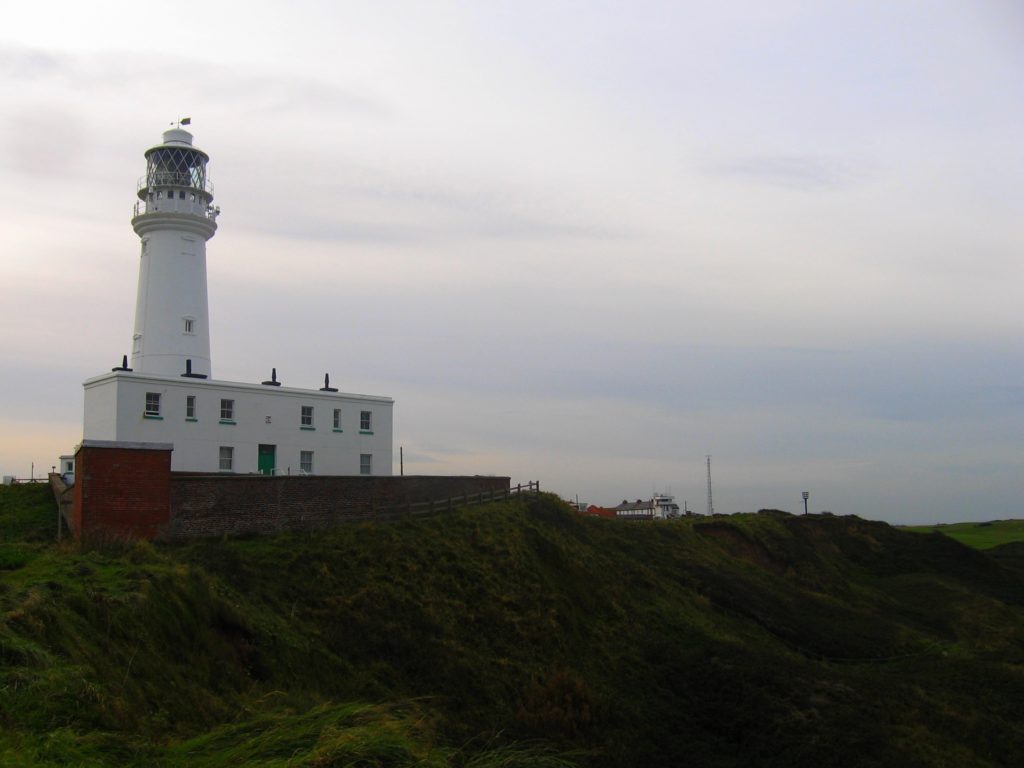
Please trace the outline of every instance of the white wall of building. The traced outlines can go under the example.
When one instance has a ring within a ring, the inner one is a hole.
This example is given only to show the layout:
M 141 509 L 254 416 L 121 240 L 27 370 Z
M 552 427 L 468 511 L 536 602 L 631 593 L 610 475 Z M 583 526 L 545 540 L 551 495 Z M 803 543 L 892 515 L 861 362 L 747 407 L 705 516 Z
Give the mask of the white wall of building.
M 300 474 L 300 451 L 313 451 L 313 474 L 350 475 L 361 474 L 361 456 L 370 454 L 372 475 L 392 475 L 393 399 L 385 397 L 302 389 L 117 371 L 85 381 L 84 438 L 136 442 L 173 443 L 172 471 L 219 471 L 222 447 L 233 448 L 233 473 L 257 473 L 259 445 L 274 445 L 277 473 Z M 159 414 L 146 416 L 147 393 L 160 395 Z M 233 400 L 233 419 L 221 419 L 221 399 Z M 312 425 L 302 424 L 302 406 L 312 407 Z M 190 419 L 187 415 L 187 396 L 195 396 L 195 416 Z M 365 410 L 371 413 L 370 429 L 361 429 L 361 415 Z M 334 409 L 340 410 L 340 426 L 334 427 Z
M 117 439 L 118 407 L 118 388 L 114 386 L 106 386 L 90 387 L 89 382 L 104 380 L 111 377 L 103 375 L 89 380 L 85 384 L 84 425 L 84 435 L 85 439 L 108 440 L 112 441 Z

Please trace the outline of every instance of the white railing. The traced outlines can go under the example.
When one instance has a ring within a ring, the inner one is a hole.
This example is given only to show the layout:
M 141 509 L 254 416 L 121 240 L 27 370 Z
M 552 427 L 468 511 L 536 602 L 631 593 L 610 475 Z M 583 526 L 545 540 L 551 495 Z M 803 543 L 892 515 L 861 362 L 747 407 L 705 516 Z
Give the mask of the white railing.
M 137 191 L 153 186 L 166 186 L 183 187 L 205 192 L 213 196 L 214 192 L 214 184 L 208 179 L 204 179 L 202 184 L 196 184 L 189 174 L 178 172 L 159 172 L 152 174 L 152 177 L 146 176 L 140 177 L 137 182 Z
M 182 200 L 175 198 L 163 198 L 158 200 L 137 201 L 133 207 L 133 218 L 150 213 L 174 213 L 200 216 L 215 222 L 220 211 L 219 207 L 210 205 L 198 200 Z

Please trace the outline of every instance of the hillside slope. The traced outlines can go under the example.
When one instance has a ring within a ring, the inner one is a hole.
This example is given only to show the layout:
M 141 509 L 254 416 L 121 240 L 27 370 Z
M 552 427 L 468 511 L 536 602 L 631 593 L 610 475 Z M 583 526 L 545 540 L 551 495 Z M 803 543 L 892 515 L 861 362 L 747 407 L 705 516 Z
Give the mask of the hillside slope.
M 1024 543 L 1024 520 L 1011 519 L 990 521 L 948 524 L 939 524 L 931 526 L 903 526 L 904 530 L 926 533 L 941 533 L 962 543 L 978 549 L 990 549 L 1003 545 L 1015 543 Z
M 57 547 L 41 543 L 53 512 L 41 498 L 20 500 L 17 509 L 38 509 L 38 537 L 26 519 L 0 498 L 0 686 L 0 763 L 18 765 L 393 765 L 796 766 L 807 765 L 994 766 L 1019 764 L 1024 752 L 1019 706 L 1024 699 L 1024 571 L 1011 551 L 994 558 L 944 537 L 910 533 L 854 518 L 762 514 L 644 524 L 578 517 L 550 496 L 392 523 L 352 525 L 328 532 L 162 546 Z

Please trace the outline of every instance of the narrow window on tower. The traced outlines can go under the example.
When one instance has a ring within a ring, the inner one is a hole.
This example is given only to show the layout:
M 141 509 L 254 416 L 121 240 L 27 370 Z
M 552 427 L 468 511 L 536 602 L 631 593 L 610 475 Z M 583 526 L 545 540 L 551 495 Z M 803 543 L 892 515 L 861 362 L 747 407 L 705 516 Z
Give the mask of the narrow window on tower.
M 146 395 L 144 416 L 148 418 L 160 418 L 160 409 L 161 393 L 147 392 Z
M 186 395 L 186 420 L 196 421 L 196 396 L 192 395 Z
M 341 409 L 335 408 L 333 411 L 333 429 L 336 431 L 342 431 L 341 422 Z
M 184 334 L 195 334 L 195 319 L 187 317 L 183 319 L 184 325 Z

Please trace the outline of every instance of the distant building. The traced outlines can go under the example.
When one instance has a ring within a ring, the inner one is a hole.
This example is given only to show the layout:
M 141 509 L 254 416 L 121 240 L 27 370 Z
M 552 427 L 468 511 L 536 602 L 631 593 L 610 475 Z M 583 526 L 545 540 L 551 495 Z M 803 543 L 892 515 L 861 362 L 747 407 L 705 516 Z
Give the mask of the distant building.
M 74 455 L 63 455 L 59 457 L 59 474 L 61 474 L 66 484 L 71 485 L 74 483 L 75 468 Z
M 634 502 L 624 501 L 612 509 L 617 518 L 630 519 L 667 519 L 679 517 L 679 506 L 674 501 L 674 497 L 667 494 L 654 494 L 653 498 L 646 500 L 639 499 Z
M 624 499 L 620 504 L 613 508 L 617 518 L 634 519 L 652 519 L 656 516 L 654 515 L 655 506 L 652 500 L 644 500 L 638 499 L 634 502 L 630 502 Z
M 679 506 L 674 500 L 674 496 L 667 494 L 654 494 L 652 501 L 655 503 L 656 516 L 662 518 L 674 518 L 679 516 L 680 512 Z

